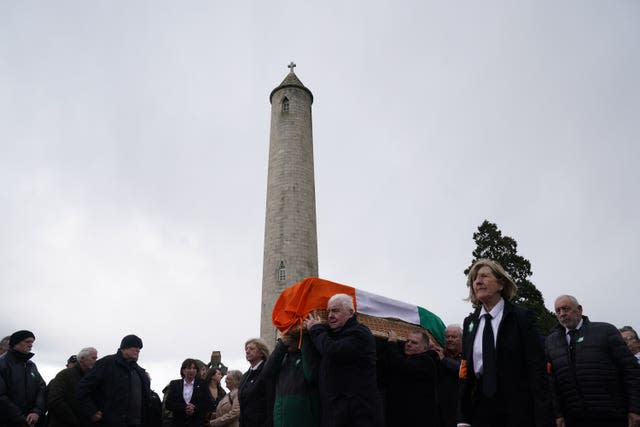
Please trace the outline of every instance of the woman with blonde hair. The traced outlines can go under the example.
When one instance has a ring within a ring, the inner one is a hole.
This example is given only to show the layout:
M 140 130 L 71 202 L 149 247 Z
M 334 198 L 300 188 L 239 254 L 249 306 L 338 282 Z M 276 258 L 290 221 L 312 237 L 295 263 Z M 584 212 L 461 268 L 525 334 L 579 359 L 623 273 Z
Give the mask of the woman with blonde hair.
M 243 373 L 237 370 L 228 371 L 225 381 L 229 392 L 218 403 L 214 418 L 208 423 L 213 427 L 225 426 L 234 427 L 239 427 L 240 407 L 238 396 L 238 389 Z
M 269 349 L 265 341 L 259 338 L 253 338 L 246 341 L 245 346 L 245 355 L 247 360 L 250 364 L 250 368 L 243 376 L 240 383 L 238 391 L 238 396 L 242 410 L 240 414 L 240 425 L 243 427 L 260 427 L 272 425 L 272 415 L 274 396 L 273 386 L 262 373 L 267 359 L 270 353 Z
M 476 311 L 465 319 L 463 327 L 463 357 L 460 368 L 460 393 L 458 426 L 489 427 L 543 427 L 555 425 L 545 365 L 545 359 L 541 337 L 537 331 L 535 315 L 532 311 L 517 306 L 509 301 L 516 295 L 517 285 L 500 264 L 490 259 L 479 259 L 473 264 L 468 275 L 469 299 Z

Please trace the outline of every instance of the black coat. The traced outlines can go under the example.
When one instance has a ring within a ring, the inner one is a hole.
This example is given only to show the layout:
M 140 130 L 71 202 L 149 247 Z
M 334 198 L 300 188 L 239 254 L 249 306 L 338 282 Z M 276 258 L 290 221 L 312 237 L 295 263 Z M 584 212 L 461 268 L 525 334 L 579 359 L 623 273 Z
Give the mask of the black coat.
M 76 397 L 76 389 L 84 373 L 78 364 L 74 366 L 60 371 L 50 382 L 48 386 L 47 397 L 48 417 L 49 427 L 67 427 L 80 426 L 80 414 L 78 401 Z
M 438 425 L 438 414 L 436 402 L 436 387 L 437 381 L 436 366 L 430 354 L 426 352 L 416 355 L 406 356 L 401 353 L 397 343 L 390 343 L 386 345 L 385 364 L 387 382 L 386 393 L 386 423 L 387 427 L 404 426 L 409 427 L 413 426 L 432 427 Z
M 212 415 L 214 415 L 218 405 L 222 398 L 227 394 L 220 384 L 217 385 L 218 397 L 214 399 L 208 386 L 205 381 L 204 403 L 205 407 L 205 420 L 210 420 Z
M 183 379 L 174 380 L 170 382 L 166 403 L 166 408 L 173 412 L 172 426 L 177 427 L 201 427 L 204 423 L 204 418 L 207 411 L 207 398 L 206 393 L 208 393 L 207 386 L 203 380 L 195 377 L 194 382 L 193 393 L 190 402 L 196 407 L 193 415 L 187 417 L 186 410 L 186 404 L 183 395 L 184 384 Z
M 124 427 L 128 425 L 127 415 L 130 397 L 130 383 L 132 375 L 138 375 L 141 386 L 141 398 L 142 424 L 145 424 L 151 400 L 150 383 L 147 372 L 135 362 L 126 361 L 119 350 L 116 354 L 106 356 L 98 360 L 93 368 L 83 377 L 78 386 L 77 393 L 81 414 L 87 422 L 98 410 L 102 411 L 102 422 L 92 425 L 108 427 Z
M 462 353 L 454 357 L 445 357 L 439 362 L 438 377 L 438 398 L 440 411 L 441 427 L 457 427 L 457 422 L 458 389 L 459 379 L 459 374 L 460 362 L 462 358 Z
M 550 396 L 544 353 L 533 312 L 517 306 L 505 300 L 503 315 L 498 328 L 496 346 L 497 368 L 497 393 L 495 398 L 499 402 L 497 406 L 503 412 L 501 417 L 509 427 L 548 426 L 555 426 Z M 463 329 L 463 364 L 459 386 L 459 392 L 458 421 L 473 424 L 475 408 L 481 393 L 476 390 L 477 382 L 473 367 L 473 343 L 478 329 L 480 308 L 465 319 Z
M 376 364 L 376 347 L 374 337 L 366 326 L 359 324 L 354 316 L 348 320 L 340 331 L 334 332 L 327 325 L 319 324 L 310 328 L 309 334 L 314 345 L 320 354 L 319 381 L 319 389 L 322 411 L 322 426 L 355 426 L 377 427 L 383 424 L 380 394 L 377 387 Z
M 8 400 L 0 400 L 0 426 L 5 427 L 29 427 L 26 422 L 26 418 L 16 414 L 12 409 Z
M 583 317 L 583 324 L 576 337 L 575 352 L 575 364 L 571 364 L 565 328 L 558 324 L 546 340 L 546 354 L 550 367 L 555 410 L 558 417 L 598 419 L 626 419 L 628 412 L 640 413 L 640 367 L 616 328 L 609 323 L 590 322 L 587 317 Z
M 272 413 L 274 400 L 274 385 L 269 379 L 262 375 L 263 370 L 265 366 L 265 361 L 255 370 L 249 369 L 243 376 L 240 383 L 238 391 L 238 396 L 241 410 L 239 419 L 240 427 L 271 427 L 273 424 L 273 417 Z
M 35 364 L 30 360 L 34 353 L 23 354 L 14 350 L 10 350 L 0 358 L 0 403 L 4 417 L 11 420 L 15 420 L 19 417 L 25 417 L 30 413 L 37 413 L 40 417 L 39 425 L 43 421 L 46 410 L 45 394 L 46 384 L 39 373 Z

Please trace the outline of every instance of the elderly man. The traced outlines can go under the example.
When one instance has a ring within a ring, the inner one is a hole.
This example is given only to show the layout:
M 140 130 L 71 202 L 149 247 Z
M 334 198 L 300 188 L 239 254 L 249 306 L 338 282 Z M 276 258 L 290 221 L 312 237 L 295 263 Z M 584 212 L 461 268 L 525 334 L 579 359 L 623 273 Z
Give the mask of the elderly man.
M 636 332 L 631 326 L 625 326 L 619 329 L 619 330 L 629 349 L 636 358 L 639 364 L 640 362 L 640 341 Z
M 445 331 L 445 347 L 444 351 L 437 347 L 435 348 L 440 360 L 438 372 L 438 393 L 441 422 L 441 427 L 453 427 L 457 426 L 457 411 L 459 370 L 462 358 L 462 329 L 460 325 L 454 324 L 447 327 Z
M 435 362 L 429 353 L 429 337 L 424 333 L 415 331 L 408 334 L 401 353 L 397 341 L 397 336 L 395 332 L 389 331 L 389 341 L 385 349 L 385 362 L 384 367 L 386 371 L 387 385 L 386 425 L 390 427 L 399 426 L 439 426 L 436 400 L 436 385 L 437 378 Z
M 135 335 L 128 335 L 123 338 L 116 354 L 106 356 L 97 361 L 93 369 L 87 372 L 80 381 L 77 391 L 77 395 L 83 420 L 98 423 L 103 427 L 113 427 L 140 426 L 145 424 L 151 400 L 150 381 L 146 371 L 137 364 L 140 351 L 143 346 L 142 340 Z
M 640 426 L 640 369 L 617 329 L 608 323 L 592 322 L 582 314 L 582 307 L 574 296 L 562 295 L 555 300 L 555 310 L 559 323 L 546 340 L 546 351 L 556 414 L 556 423 L 558 427 L 617 427 Z
M 91 346 L 80 350 L 76 357 L 77 361 L 74 366 L 69 367 L 59 372 L 54 379 L 51 380 L 48 386 L 47 401 L 49 424 L 50 427 L 64 427 L 81 426 L 80 417 L 79 404 L 76 395 L 76 390 L 79 383 L 82 378 L 95 364 L 97 360 L 97 350 Z
M 318 316 L 311 313 L 305 322 L 313 344 L 320 354 L 319 381 L 319 388 L 321 407 L 321 426 L 377 427 L 382 425 L 381 400 L 377 389 L 376 368 L 376 345 L 373 336 L 368 328 L 357 321 L 352 298 L 345 294 L 335 294 L 328 301 L 327 307 L 328 313 L 327 325 Z
M 0 358 L 0 405 L 3 413 L 3 417 L 14 422 L 20 419 L 25 423 L 32 426 L 43 422 L 45 411 L 45 391 L 46 385 L 39 373 L 35 364 L 30 359 L 35 355 L 31 352 L 35 337 L 32 332 L 25 330 L 14 332 L 10 337 L 9 351 Z

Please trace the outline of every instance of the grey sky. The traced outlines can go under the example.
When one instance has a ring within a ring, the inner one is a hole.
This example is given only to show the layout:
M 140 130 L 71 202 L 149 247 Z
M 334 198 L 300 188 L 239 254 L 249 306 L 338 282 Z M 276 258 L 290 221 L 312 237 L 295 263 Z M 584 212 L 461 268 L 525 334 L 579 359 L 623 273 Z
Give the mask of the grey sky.
M 6 334 L 26 327 L 37 335 L 35 359 L 49 380 L 72 352 L 91 344 L 103 355 L 114 352 L 125 333 L 138 333 L 145 342 L 140 364 L 150 369 L 156 391 L 178 374 L 179 363 L 188 355 L 204 359 L 217 348 L 231 367 L 244 370 L 243 342 L 258 333 L 269 126 L 269 92 L 285 78 L 289 61 L 296 61 L 298 78 L 314 92 L 313 116 L 320 275 L 324 278 L 427 307 L 449 323 L 460 322 L 469 311 L 462 272 L 471 260 L 472 234 L 485 217 L 518 241 L 520 254 L 532 261 L 533 281 L 551 306 L 557 294 L 575 294 L 593 319 L 640 327 L 635 263 L 640 255 L 639 206 L 640 112 L 639 3 L 635 1 L 487 2 L 454 5 L 449 2 L 262 2 L 74 1 L 42 2 L 8 0 L 0 4 L 0 238 L 1 324 Z

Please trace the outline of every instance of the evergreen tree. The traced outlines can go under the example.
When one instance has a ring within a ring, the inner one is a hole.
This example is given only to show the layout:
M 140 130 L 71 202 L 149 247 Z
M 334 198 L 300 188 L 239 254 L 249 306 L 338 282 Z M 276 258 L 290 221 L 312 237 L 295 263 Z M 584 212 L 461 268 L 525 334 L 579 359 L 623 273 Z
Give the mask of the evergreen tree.
M 540 331 L 543 335 L 547 335 L 556 323 L 555 315 L 545 307 L 542 294 L 528 278 L 532 275 L 531 268 L 531 263 L 523 257 L 517 254 L 517 242 L 509 236 L 503 236 L 497 225 L 486 220 L 478 227 L 478 231 L 473 234 L 473 238 L 477 245 L 476 249 L 472 252 L 473 258 L 471 265 L 463 272 L 466 276 L 474 262 L 482 258 L 489 258 L 501 264 L 517 285 L 517 292 L 512 301 L 517 305 L 530 309 L 536 314 Z

